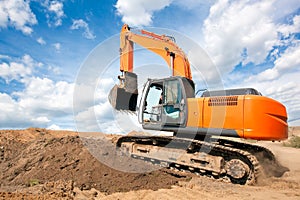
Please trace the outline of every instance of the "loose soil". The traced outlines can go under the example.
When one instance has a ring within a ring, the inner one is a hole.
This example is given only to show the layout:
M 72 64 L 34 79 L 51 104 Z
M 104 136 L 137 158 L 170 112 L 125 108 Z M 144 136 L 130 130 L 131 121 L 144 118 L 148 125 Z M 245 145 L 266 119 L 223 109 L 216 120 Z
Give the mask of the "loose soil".
M 300 199 L 300 149 L 285 147 L 280 143 L 258 142 L 258 144 L 268 147 L 276 156 L 281 163 L 291 170 L 279 178 L 269 178 L 254 186 L 247 186 L 235 185 L 210 178 L 196 176 L 189 173 L 177 172 L 165 169 L 153 168 L 153 166 L 138 160 L 133 160 L 125 156 L 115 159 L 116 154 L 111 141 L 115 141 L 118 136 L 98 133 L 80 133 L 65 131 L 53 131 L 36 128 L 30 128 L 25 130 L 0 130 L 0 199 L 195 199 L 199 198 L 206 199 Z M 295 127 L 292 134 L 300 133 Z M 112 168 L 108 166 L 117 166 Z

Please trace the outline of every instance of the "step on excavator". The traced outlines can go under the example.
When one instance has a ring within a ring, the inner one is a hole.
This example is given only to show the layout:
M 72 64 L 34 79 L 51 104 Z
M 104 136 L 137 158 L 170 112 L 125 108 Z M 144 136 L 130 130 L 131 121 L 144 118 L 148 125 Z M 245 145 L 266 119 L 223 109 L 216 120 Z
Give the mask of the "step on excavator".
M 116 146 L 134 158 L 141 159 L 154 164 L 178 170 L 189 171 L 196 174 L 224 180 L 239 184 L 254 184 L 262 174 L 271 176 L 282 176 L 287 169 L 277 162 L 272 152 L 264 147 L 249 143 L 245 140 L 227 139 L 232 138 L 272 141 L 280 141 L 288 138 L 287 112 L 284 105 L 270 98 L 263 96 L 256 89 L 246 88 L 212 91 L 204 91 L 200 98 L 195 96 L 195 85 L 193 81 L 189 61 L 182 49 L 176 45 L 174 38 L 164 35 L 160 35 L 144 30 L 137 33 L 131 31 L 128 25 L 124 23 L 120 35 L 120 70 L 122 74 L 118 76 L 119 82 L 111 90 L 108 97 L 110 103 L 115 110 L 136 112 L 144 130 L 168 131 L 172 132 L 174 136 L 122 136 L 116 141 Z M 157 54 L 164 59 L 172 71 L 172 76 L 159 79 L 148 79 L 143 88 L 139 105 L 137 105 L 138 97 L 138 87 L 137 76 L 133 71 L 134 42 L 139 45 Z

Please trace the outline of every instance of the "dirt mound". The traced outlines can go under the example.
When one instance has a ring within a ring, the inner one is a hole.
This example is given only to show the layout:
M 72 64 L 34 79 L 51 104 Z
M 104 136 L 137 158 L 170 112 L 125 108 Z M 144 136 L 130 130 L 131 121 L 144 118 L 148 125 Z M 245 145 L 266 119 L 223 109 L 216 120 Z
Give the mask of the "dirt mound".
M 286 167 L 279 162 L 276 158 L 272 152 L 267 149 L 265 150 L 267 151 L 263 152 L 254 153 L 255 157 L 258 159 L 261 166 L 263 170 L 258 179 L 259 182 L 262 179 L 264 179 L 272 177 L 282 177 L 286 172 L 290 171 L 289 168 Z
M 259 144 L 271 150 L 282 164 L 291 170 L 279 178 L 274 177 L 263 180 L 263 184 L 252 186 L 242 186 L 221 182 L 212 178 L 200 177 L 187 173 L 176 172 L 164 169 L 142 173 L 131 173 L 119 171 L 108 167 L 114 165 L 124 169 L 147 171 L 149 166 L 140 160 L 131 160 L 125 156 L 118 156 L 118 159 L 114 159 L 116 152 L 114 146 L 108 141 L 115 141 L 119 137 L 115 135 L 106 135 L 99 133 L 80 133 L 80 138 L 76 132 L 62 131 L 50 131 L 45 129 L 31 128 L 24 130 L 4 130 L 0 131 L 0 183 L 0 199 L 126 199 L 199 199 L 222 199 L 276 199 L 299 199 L 300 189 L 300 149 L 284 147 L 279 143 L 263 142 Z M 111 158 L 102 163 L 98 161 L 104 158 Z
M 296 126 L 294 127 L 289 127 L 289 136 L 300 136 L 300 126 Z
M 68 133 L 63 137 L 55 135 L 55 132 L 51 132 L 47 130 L 39 129 L 28 129 L 24 131 L 0 131 L 0 145 L 2 150 L 0 168 L 2 172 L 0 178 L 1 188 L 5 188 L 10 191 L 14 191 L 19 187 L 29 187 L 34 185 L 45 184 L 57 181 L 72 181 L 72 187 L 77 187 L 82 190 L 94 188 L 101 192 L 108 194 L 116 192 L 124 192 L 133 190 L 146 189 L 156 190 L 160 188 L 169 188 L 180 180 L 186 179 L 186 177 L 175 175 L 167 170 L 160 170 L 147 173 L 128 173 L 115 170 L 103 164 L 90 154 L 83 144 L 83 142 L 79 136 L 74 136 L 74 133 Z M 111 152 L 104 148 L 105 152 L 100 152 L 108 156 Z M 94 141 L 95 145 L 100 141 Z M 91 143 L 92 139 L 86 140 Z

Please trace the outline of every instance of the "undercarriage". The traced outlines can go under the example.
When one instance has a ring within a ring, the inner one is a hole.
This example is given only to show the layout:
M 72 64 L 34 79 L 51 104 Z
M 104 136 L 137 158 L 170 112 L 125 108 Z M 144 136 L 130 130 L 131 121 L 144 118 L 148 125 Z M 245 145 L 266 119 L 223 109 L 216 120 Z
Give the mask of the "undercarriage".
M 282 176 L 288 169 L 280 165 L 276 160 L 272 152 L 265 148 L 260 146 L 223 139 L 211 138 L 207 140 L 196 140 L 184 138 L 161 136 L 124 136 L 119 138 L 116 144 L 117 148 L 121 148 L 122 153 L 126 154 L 133 158 L 143 160 L 159 166 L 184 171 L 188 171 L 200 175 L 212 177 L 217 179 L 221 179 L 227 182 L 229 181 L 235 184 L 250 185 L 255 184 L 260 177 L 265 176 Z M 270 173 L 267 166 L 272 166 L 275 172 Z

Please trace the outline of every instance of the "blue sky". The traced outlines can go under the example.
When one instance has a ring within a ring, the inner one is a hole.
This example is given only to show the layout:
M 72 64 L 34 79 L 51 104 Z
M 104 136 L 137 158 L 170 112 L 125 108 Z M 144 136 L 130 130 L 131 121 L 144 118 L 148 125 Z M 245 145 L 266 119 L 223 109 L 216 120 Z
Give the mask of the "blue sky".
M 283 1 L 279 0 L 234 1 L 224 0 L 213 0 L 205 1 L 189 0 L 185 1 L 175 0 L 91 0 L 87 1 L 79 0 L 2 0 L 0 6 L 0 128 L 25 128 L 31 126 L 59 129 L 77 129 L 79 120 L 81 124 L 79 130 L 86 131 L 116 132 L 123 126 L 122 122 L 129 117 L 118 114 L 111 110 L 107 101 L 107 93 L 112 85 L 116 82 L 118 73 L 118 59 L 114 60 L 98 81 L 96 90 L 90 90 L 95 97 L 91 100 L 84 99 L 85 92 L 89 90 L 87 85 L 78 84 L 78 79 L 89 62 L 100 69 L 93 70 L 103 71 L 102 58 L 118 52 L 118 34 L 123 23 L 127 23 L 133 27 L 143 28 L 163 32 L 164 28 L 178 36 L 177 41 L 186 52 L 192 65 L 200 70 L 193 70 L 193 76 L 202 80 L 209 87 L 219 79 L 223 88 L 252 87 L 256 88 L 264 94 L 285 104 L 288 111 L 290 125 L 300 125 L 300 67 L 300 0 Z M 160 66 L 164 63 L 144 50 L 137 54 L 136 66 L 154 63 Z M 199 58 L 198 52 L 186 45 L 180 34 L 197 44 L 206 54 L 213 63 L 214 69 Z M 77 101 L 81 105 L 77 112 L 73 113 L 74 95 L 74 88 L 79 90 L 82 95 Z M 96 116 L 97 122 L 88 119 L 92 116 Z M 197 88 L 203 88 L 201 80 Z M 136 126 L 134 117 L 131 123 Z M 107 50 L 103 53 L 103 47 Z M 150 27 L 160 27 L 155 29 Z

